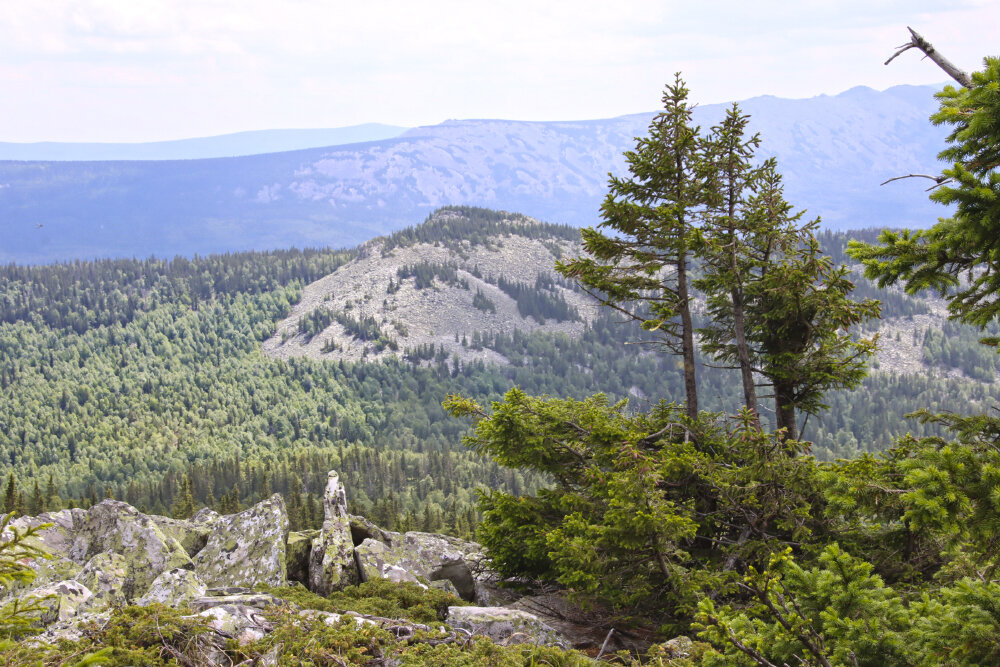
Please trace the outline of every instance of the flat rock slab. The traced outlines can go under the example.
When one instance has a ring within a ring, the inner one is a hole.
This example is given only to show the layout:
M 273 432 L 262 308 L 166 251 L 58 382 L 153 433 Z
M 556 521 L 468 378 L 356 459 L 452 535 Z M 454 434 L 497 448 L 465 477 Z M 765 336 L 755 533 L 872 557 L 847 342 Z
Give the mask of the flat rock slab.
M 260 609 L 236 604 L 226 604 L 212 607 L 196 614 L 201 618 L 206 619 L 210 628 L 223 637 L 234 639 L 241 645 L 260 639 L 273 630 L 273 623 L 263 616 Z

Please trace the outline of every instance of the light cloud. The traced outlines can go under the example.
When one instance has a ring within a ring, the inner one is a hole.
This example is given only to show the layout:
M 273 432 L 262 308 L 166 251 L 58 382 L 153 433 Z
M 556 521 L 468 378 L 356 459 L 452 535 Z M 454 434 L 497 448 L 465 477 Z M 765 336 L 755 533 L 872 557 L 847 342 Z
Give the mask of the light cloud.
M 229 0 L 49 0 L 0 4 L 0 141 L 71 140 L 153 140 L 276 127 L 330 127 L 372 121 L 406 125 L 433 123 L 447 118 L 496 117 L 527 119 L 595 118 L 656 109 L 663 84 L 679 69 L 686 75 L 695 99 L 708 103 L 768 94 L 797 98 L 837 92 L 860 84 L 882 89 L 896 84 L 942 82 L 944 75 L 911 53 L 886 68 L 881 64 L 906 37 L 905 25 L 915 26 L 959 64 L 973 70 L 992 47 L 1000 15 L 999 3 L 976 0 L 954 2 L 845 0 L 816 2 L 654 1 L 498 1 L 494 2 L 371 0 L 364 2 Z

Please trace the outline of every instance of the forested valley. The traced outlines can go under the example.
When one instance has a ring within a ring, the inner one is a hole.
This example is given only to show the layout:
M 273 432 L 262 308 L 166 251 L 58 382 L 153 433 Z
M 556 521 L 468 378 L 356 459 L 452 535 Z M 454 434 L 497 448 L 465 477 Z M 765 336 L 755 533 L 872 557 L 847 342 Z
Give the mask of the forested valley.
M 301 286 L 348 262 L 355 251 L 309 250 L 165 260 L 116 260 L 0 269 L 0 458 L 8 508 L 26 512 L 89 505 L 110 496 L 157 514 L 191 505 L 231 510 L 279 491 L 287 496 L 295 527 L 315 526 L 323 517 L 317 500 L 327 469 L 336 468 L 345 476 L 354 508 L 384 526 L 471 534 L 477 520 L 475 488 L 534 491 L 546 481 L 541 475 L 504 467 L 461 446 L 466 425 L 445 415 L 440 402 L 451 392 L 490 402 L 515 385 L 528 393 L 581 398 L 600 391 L 642 409 L 650 397 L 681 396 L 682 378 L 671 357 L 624 342 L 642 340 L 644 332 L 610 313 L 602 313 L 579 339 L 545 333 L 502 335 L 469 331 L 467 345 L 495 348 L 511 362 L 505 366 L 458 362 L 438 349 L 411 350 L 399 359 L 376 363 L 268 359 L 258 349 L 297 298 Z M 828 459 L 883 449 L 908 430 L 919 437 L 936 431 L 934 426 L 903 420 L 902 414 L 958 398 L 979 405 L 997 395 L 991 384 L 955 378 L 874 373 L 860 389 L 829 395 L 830 408 L 807 434 L 817 455 Z M 548 225 L 502 227 L 503 214 L 465 208 L 464 225 L 428 223 L 394 236 L 391 243 L 456 242 L 456 231 L 477 244 L 514 232 L 558 239 L 566 236 L 566 228 Z M 992 358 L 975 356 L 977 335 L 971 327 L 947 324 L 948 330 L 921 331 L 927 363 L 957 368 L 969 377 L 993 373 Z M 739 393 L 730 371 L 703 369 L 708 410 L 734 410 Z M 876 290 L 861 279 L 862 294 L 882 296 L 886 313 L 901 316 L 926 310 L 921 300 Z M 824 235 L 823 243 L 839 258 L 851 236 L 872 237 L 869 233 Z

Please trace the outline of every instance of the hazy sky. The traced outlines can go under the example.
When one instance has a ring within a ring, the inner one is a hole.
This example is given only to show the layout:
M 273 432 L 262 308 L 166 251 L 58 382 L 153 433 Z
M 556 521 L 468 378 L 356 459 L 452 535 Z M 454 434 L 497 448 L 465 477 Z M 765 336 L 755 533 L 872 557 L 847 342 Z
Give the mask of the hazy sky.
M 544 120 L 606 117 L 657 109 L 663 85 L 675 71 L 683 71 L 695 100 L 706 104 L 765 94 L 796 98 L 836 93 L 859 84 L 881 89 L 894 85 L 942 82 L 947 77 L 913 50 L 886 68 L 881 63 L 909 36 L 904 26 L 912 25 L 960 67 L 978 69 L 984 55 L 1000 55 L 1000 0 L 838 0 L 793 2 L 789 0 L 618 0 L 445 1 L 441 0 L 8 0 L 0 4 L 0 141 L 146 141 L 209 135 L 256 129 L 333 127 L 369 122 L 412 126 L 456 118 L 498 118 Z

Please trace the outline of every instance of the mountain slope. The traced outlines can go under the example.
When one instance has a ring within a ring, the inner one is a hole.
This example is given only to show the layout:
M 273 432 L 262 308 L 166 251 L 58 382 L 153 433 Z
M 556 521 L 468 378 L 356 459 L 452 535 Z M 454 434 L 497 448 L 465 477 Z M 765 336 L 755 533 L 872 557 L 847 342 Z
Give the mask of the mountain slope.
M 40 262 L 92 256 L 173 255 L 297 246 L 350 246 L 417 222 L 439 205 L 466 204 L 522 211 L 536 218 L 578 226 L 595 224 L 609 171 L 623 172 L 622 152 L 633 147 L 635 135 L 644 134 L 652 113 L 602 120 L 570 122 L 454 121 L 408 131 L 398 138 L 360 144 L 245 157 L 189 161 L 137 162 L 0 162 L 0 215 L 6 236 L 0 247 L 0 262 Z M 935 155 L 943 144 L 944 131 L 926 121 L 935 106 L 931 87 L 897 87 L 881 93 L 862 88 L 808 100 L 750 99 L 742 105 L 764 137 L 762 155 L 777 154 L 786 178 L 788 199 L 834 227 L 926 225 L 945 211 L 928 203 L 922 184 L 905 182 L 879 188 L 879 182 L 903 173 L 938 170 Z M 706 126 L 722 118 L 724 104 L 698 108 L 696 120 Z

